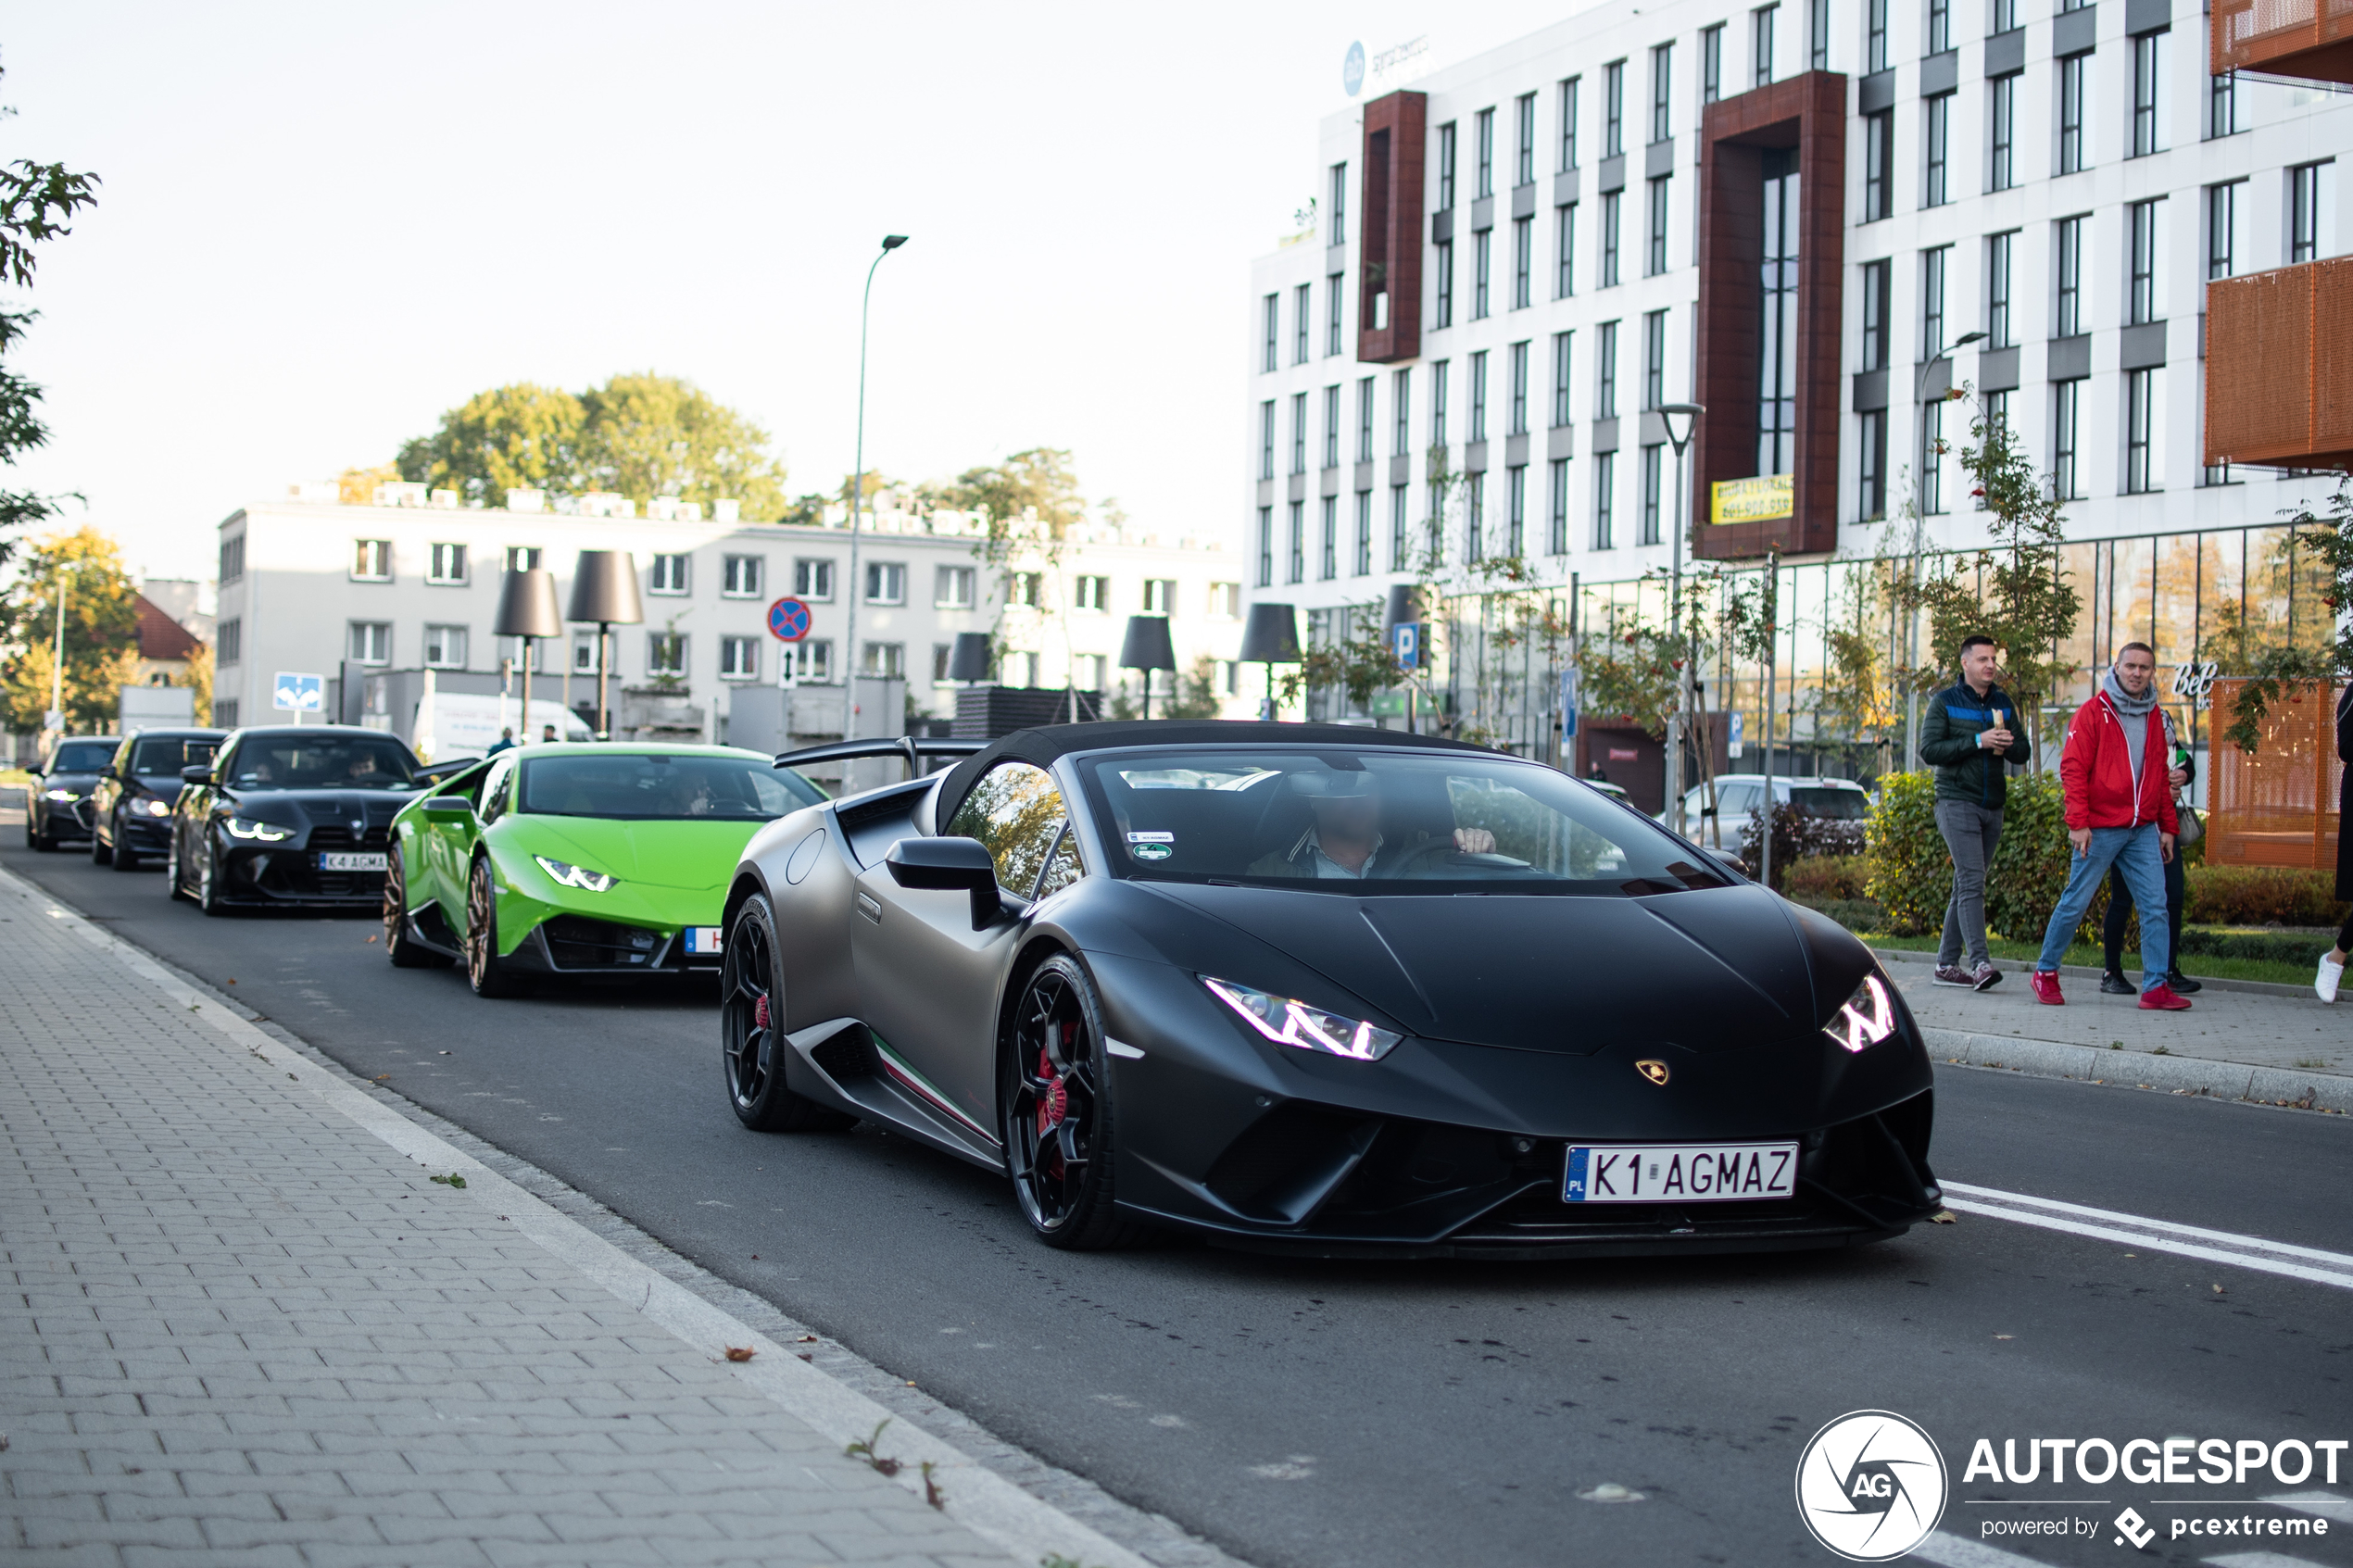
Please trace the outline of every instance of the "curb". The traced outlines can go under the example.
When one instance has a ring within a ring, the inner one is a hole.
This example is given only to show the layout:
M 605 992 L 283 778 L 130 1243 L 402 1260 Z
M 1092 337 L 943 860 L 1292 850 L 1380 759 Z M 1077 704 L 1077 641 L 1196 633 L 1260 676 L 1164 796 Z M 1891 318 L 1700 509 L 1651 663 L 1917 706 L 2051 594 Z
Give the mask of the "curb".
M 2318 1004 L 2318 999 L 2310 986 L 2193 975 L 2206 990 L 2276 997 L 2288 999 L 2309 998 Z M 1929 950 L 1872 947 L 1871 951 L 1883 961 L 1924 964 L 1933 967 L 1936 955 Z M 2059 972 L 2063 976 L 2087 979 L 2095 983 L 2103 976 L 2100 969 L 2084 965 L 2062 965 Z M 2001 960 L 2017 966 L 2004 972 L 2007 973 L 2022 973 L 2033 966 L 2033 960 Z
M 2172 1093 L 2339 1113 L 2353 1113 L 2353 1076 L 2246 1065 L 2206 1059 L 2114 1051 L 2072 1044 L 1925 1027 L 1921 1032 L 1932 1058 L 1950 1064 L 2014 1071 L 2028 1074 L 2161 1090 Z

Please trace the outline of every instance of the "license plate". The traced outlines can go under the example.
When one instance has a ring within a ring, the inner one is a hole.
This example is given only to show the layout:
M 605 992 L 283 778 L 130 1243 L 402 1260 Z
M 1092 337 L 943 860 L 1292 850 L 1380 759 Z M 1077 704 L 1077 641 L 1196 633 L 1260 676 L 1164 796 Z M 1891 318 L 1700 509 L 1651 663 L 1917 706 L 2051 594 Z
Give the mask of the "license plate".
M 722 951 L 722 927 L 689 927 L 684 932 L 685 952 L 690 956 L 719 956 Z
M 1570 1203 L 1730 1201 L 1793 1197 L 1798 1161 L 1798 1146 L 1793 1142 L 1642 1146 L 1627 1145 L 1573 1146 L 1568 1149 L 1562 1198 Z
M 319 852 L 317 869 L 323 872 L 384 872 L 386 868 L 386 854 L 383 852 Z

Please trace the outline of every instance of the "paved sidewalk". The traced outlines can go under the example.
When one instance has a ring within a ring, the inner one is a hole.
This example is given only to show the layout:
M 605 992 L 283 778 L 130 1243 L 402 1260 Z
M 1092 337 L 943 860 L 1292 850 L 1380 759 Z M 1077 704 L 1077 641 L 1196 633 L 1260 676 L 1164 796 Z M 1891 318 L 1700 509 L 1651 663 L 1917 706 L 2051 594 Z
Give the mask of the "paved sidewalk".
M 877 1447 L 912 1461 L 894 1480 L 844 1455 L 841 1436 L 874 1407 L 312 1062 L 253 1030 L 9 875 L 0 879 L 0 1557 L 31 1563 L 535 1564 L 539 1563 L 1035 1564 L 1040 1540 L 1106 1564 L 1140 1561 L 1028 1499 L 912 1426 L 888 1428 Z M 915 1460 L 937 1457 L 947 1509 L 927 1506 Z M 466 1190 L 429 1180 L 434 1170 L 468 1173 Z M 730 1364 L 725 1346 L 752 1346 L 753 1361 Z

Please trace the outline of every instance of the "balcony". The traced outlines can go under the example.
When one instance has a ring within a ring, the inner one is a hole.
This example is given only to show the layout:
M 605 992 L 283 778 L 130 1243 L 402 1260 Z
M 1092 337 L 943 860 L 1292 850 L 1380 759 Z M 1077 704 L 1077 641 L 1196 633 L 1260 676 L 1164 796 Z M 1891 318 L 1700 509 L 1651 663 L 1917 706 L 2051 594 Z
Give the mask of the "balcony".
M 2353 84 L 2353 0 L 2212 0 L 2210 39 L 2210 72 L 2240 70 L 2270 76 Z
M 2353 258 L 2341 257 L 2210 283 L 2207 290 L 2206 462 L 2297 468 L 2353 468 Z

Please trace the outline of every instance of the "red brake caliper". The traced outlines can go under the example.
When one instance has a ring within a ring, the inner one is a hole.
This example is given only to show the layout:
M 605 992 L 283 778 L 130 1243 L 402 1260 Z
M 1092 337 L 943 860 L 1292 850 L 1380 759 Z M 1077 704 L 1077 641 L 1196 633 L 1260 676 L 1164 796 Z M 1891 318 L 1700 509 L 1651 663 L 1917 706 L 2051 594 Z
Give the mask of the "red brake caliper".
M 770 1015 L 769 997 L 763 994 L 756 999 L 754 1018 L 755 1028 L 764 1030 L 770 1026 Z
M 1038 1094 L 1036 1114 L 1037 1132 L 1042 1142 L 1063 1120 L 1068 1109 L 1067 1092 L 1063 1076 L 1054 1073 L 1047 1053 L 1041 1049 L 1038 1060 L 1038 1073 L 1047 1084 Z M 1049 1153 L 1049 1164 L 1058 1170 L 1062 1161 L 1058 1148 Z

